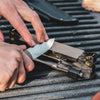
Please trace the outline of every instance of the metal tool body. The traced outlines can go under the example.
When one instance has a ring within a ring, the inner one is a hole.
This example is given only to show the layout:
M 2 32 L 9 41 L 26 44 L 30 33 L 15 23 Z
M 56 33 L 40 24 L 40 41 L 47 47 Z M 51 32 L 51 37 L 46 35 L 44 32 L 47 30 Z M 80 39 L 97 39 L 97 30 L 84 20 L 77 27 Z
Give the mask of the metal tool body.
M 49 41 L 42 43 L 44 44 L 38 44 L 34 47 L 30 48 L 28 48 L 25 52 L 31 59 L 35 61 L 49 66 L 60 71 L 67 72 L 69 76 L 73 77 L 71 78 L 80 79 L 90 79 L 94 77 L 95 75 L 95 64 L 97 56 L 95 53 L 87 52 L 86 52 L 83 50 L 66 45 L 62 44 L 63 43 L 54 42 L 54 39 L 52 39 L 48 40 Z M 16 33 L 16 30 L 14 30 L 10 32 L 10 37 L 13 37 L 14 39 L 13 42 L 15 41 L 21 40 L 19 41 L 23 41 L 22 37 L 20 38 L 19 36 L 19 39 L 18 38 L 14 38 L 18 33 Z M 36 38 L 33 34 L 33 37 L 36 41 Z M 48 48 L 48 44 L 50 45 Z M 45 45 L 45 49 L 43 48 Z M 36 57 L 35 55 L 34 53 L 36 53 Z M 36 50 L 40 49 L 39 50 L 39 51 Z M 15 40 L 17 39 L 18 39 L 18 40 Z
M 92 53 L 86 53 L 85 51 L 78 49 L 68 46 L 67 47 L 67 48 L 71 51 L 70 54 L 67 52 L 68 53 L 63 53 L 62 55 L 62 51 L 64 50 L 67 51 L 66 48 L 65 49 L 64 47 L 64 46 L 66 47 L 66 46 L 67 45 L 59 44 L 61 45 L 59 46 L 63 45 L 62 46 L 63 49 L 57 48 L 55 48 L 59 50 L 57 52 L 53 47 L 55 47 L 56 44 L 56 47 L 59 43 L 58 42 L 54 42 L 53 46 L 51 49 L 50 49 L 45 53 L 38 57 L 34 59 L 33 60 L 44 64 L 49 66 L 60 71 L 67 72 L 69 75 L 70 76 L 73 78 L 78 79 L 90 79 L 94 77 L 95 75 L 95 68 L 96 54 Z M 80 52 L 79 54 L 75 54 L 75 50 L 76 52 Z M 71 54 L 71 56 L 70 55 Z

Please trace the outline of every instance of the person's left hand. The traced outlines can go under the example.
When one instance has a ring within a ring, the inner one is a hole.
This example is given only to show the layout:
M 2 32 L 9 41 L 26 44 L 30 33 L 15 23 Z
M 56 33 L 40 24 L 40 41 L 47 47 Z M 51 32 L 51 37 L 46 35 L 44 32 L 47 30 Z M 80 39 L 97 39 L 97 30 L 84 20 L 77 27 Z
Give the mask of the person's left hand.
M 30 32 L 28 30 L 25 24 L 22 19 L 27 20 L 25 21 L 31 22 L 32 25 L 36 33 L 37 40 L 40 44 L 41 43 L 47 40 L 48 40 L 48 36 L 42 23 L 37 13 L 28 7 L 28 5 L 22 0 L 0 0 L 0 19 L 2 16 L 8 20 L 11 24 L 18 32 L 30 46 L 34 46 L 35 44 L 35 43 Z M 0 32 L 1 34 L 1 30 Z

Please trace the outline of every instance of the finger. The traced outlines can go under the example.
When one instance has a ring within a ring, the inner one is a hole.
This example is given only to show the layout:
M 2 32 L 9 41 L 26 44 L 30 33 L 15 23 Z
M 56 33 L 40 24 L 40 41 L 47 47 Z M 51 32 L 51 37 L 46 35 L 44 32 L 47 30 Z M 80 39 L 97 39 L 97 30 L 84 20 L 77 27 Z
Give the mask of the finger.
M 25 67 L 28 72 L 32 71 L 34 68 L 34 64 L 32 60 L 23 52 L 22 54 L 24 62 Z
M 6 87 L 7 89 L 7 84 L 9 80 L 5 77 L 5 78 L 3 77 L 2 79 L 1 76 L 2 76 L 1 74 L 0 78 L 3 80 L 0 80 L 0 91 L 5 91 Z
M 7 87 L 7 84 L 1 84 L 0 87 L 0 91 L 5 91 Z
M 23 59 L 20 64 L 18 73 L 20 74 L 18 74 L 17 83 L 23 83 L 24 82 L 26 78 L 26 74 L 23 62 Z
M 2 74 L 0 76 L 0 91 L 5 91 L 6 87 L 7 89 L 8 83 L 9 81 L 12 76 L 12 73 L 11 75 L 10 70 L 6 70 L 5 68 L 1 68 L 0 71 Z
M 34 40 L 33 40 L 32 36 L 28 30 L 25 24 L 20 17 L 13 5 L 9 5 L 11 6 L 4 7 L 4 9 L 2 9 L 6 11 L 3 11 L 2 10 L 2 15 L 7 19 L 18 32 L 30 46 L 34 46 L 35 44 Z M 8 8 L 7 9 L 7 7 L 8 7 Z
M 0 31 L 0 42 L 4 42 L 4 36 L 1 30 Z
M 16 82 L 18 74 L 18 70 L 15 71 L 13 76 L 9 82 L 7 87 L 9 88 L 13 88 L 13 87 Z
M 19 45 L 19 47 L 23 50 L 27 49 L 26 48 L 26 45 Z
M 40 43 L 41 43 L 48 40 L 48 36 L 42 23 L 37 13 L 33 11 L 23 2 L 21 6 L 18 6 L 16 5 L 18 12 L 20 15 L 21 17 L 22 15 L 22 19 L 23 17 L 26 21 L 31 22 L 34 29 L 36 33 L 37 39 Z

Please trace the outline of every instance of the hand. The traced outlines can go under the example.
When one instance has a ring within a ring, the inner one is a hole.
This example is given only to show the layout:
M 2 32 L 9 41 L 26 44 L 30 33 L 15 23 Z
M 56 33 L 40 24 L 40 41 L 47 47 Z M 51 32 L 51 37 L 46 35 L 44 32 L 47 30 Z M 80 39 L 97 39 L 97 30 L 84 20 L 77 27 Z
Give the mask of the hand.
M 20 47 L 16 45 L 6 43 L 2 42 L 0 42 L 0 91 L 4 91 L 7 88 L 12 88 L 16 82 L 19 83 L 23 83 L 25 81 L 26 75 L 26 71 L 28 71 L 28 72 L 33 70 L 34 66 L 34 64 L 30 58 L 26 55 L 21 48 L 22 48 L 25 49 L 24 45 L 23 47 L 22 45 L 20 49 Z
M 18 32 L 30 46 L 34 46 L 35 44 L 34 40 L 33 40 L 32 36 L 28 30 L 25 24 L 22 19 L 22 18 L 27 21 L 32 23 L 32 25 L 36 33 L 37 39 L 39 43 L 41 43 L 49 39 L 48 38 L 48 37 L 44 27 L 37 13 L 30 9 L 26 3 L 24 1 L 20 0 L 0 0 L 0 19 L 2 16 L 6 18 Z

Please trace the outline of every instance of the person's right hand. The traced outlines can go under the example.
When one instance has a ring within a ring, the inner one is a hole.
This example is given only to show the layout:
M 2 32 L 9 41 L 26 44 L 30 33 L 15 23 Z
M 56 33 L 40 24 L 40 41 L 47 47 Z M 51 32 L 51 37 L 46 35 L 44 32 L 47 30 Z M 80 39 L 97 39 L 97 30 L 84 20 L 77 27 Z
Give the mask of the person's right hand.
M 34 64 L 32 60 L 27 56 L 19 46 L 12 44 L 4 43 L 4 42 L 0 42 L 0 91 L 4 91 L 7 88 L 12 88 L 16 82 L 19 83 L 23 83 L 25 81 L 26 75 L 26 71 L 28 71 L 28 72 L 33 70 L 34 66 Z M 1 41 L 2 41 L 2 39 L 0 40 Z

